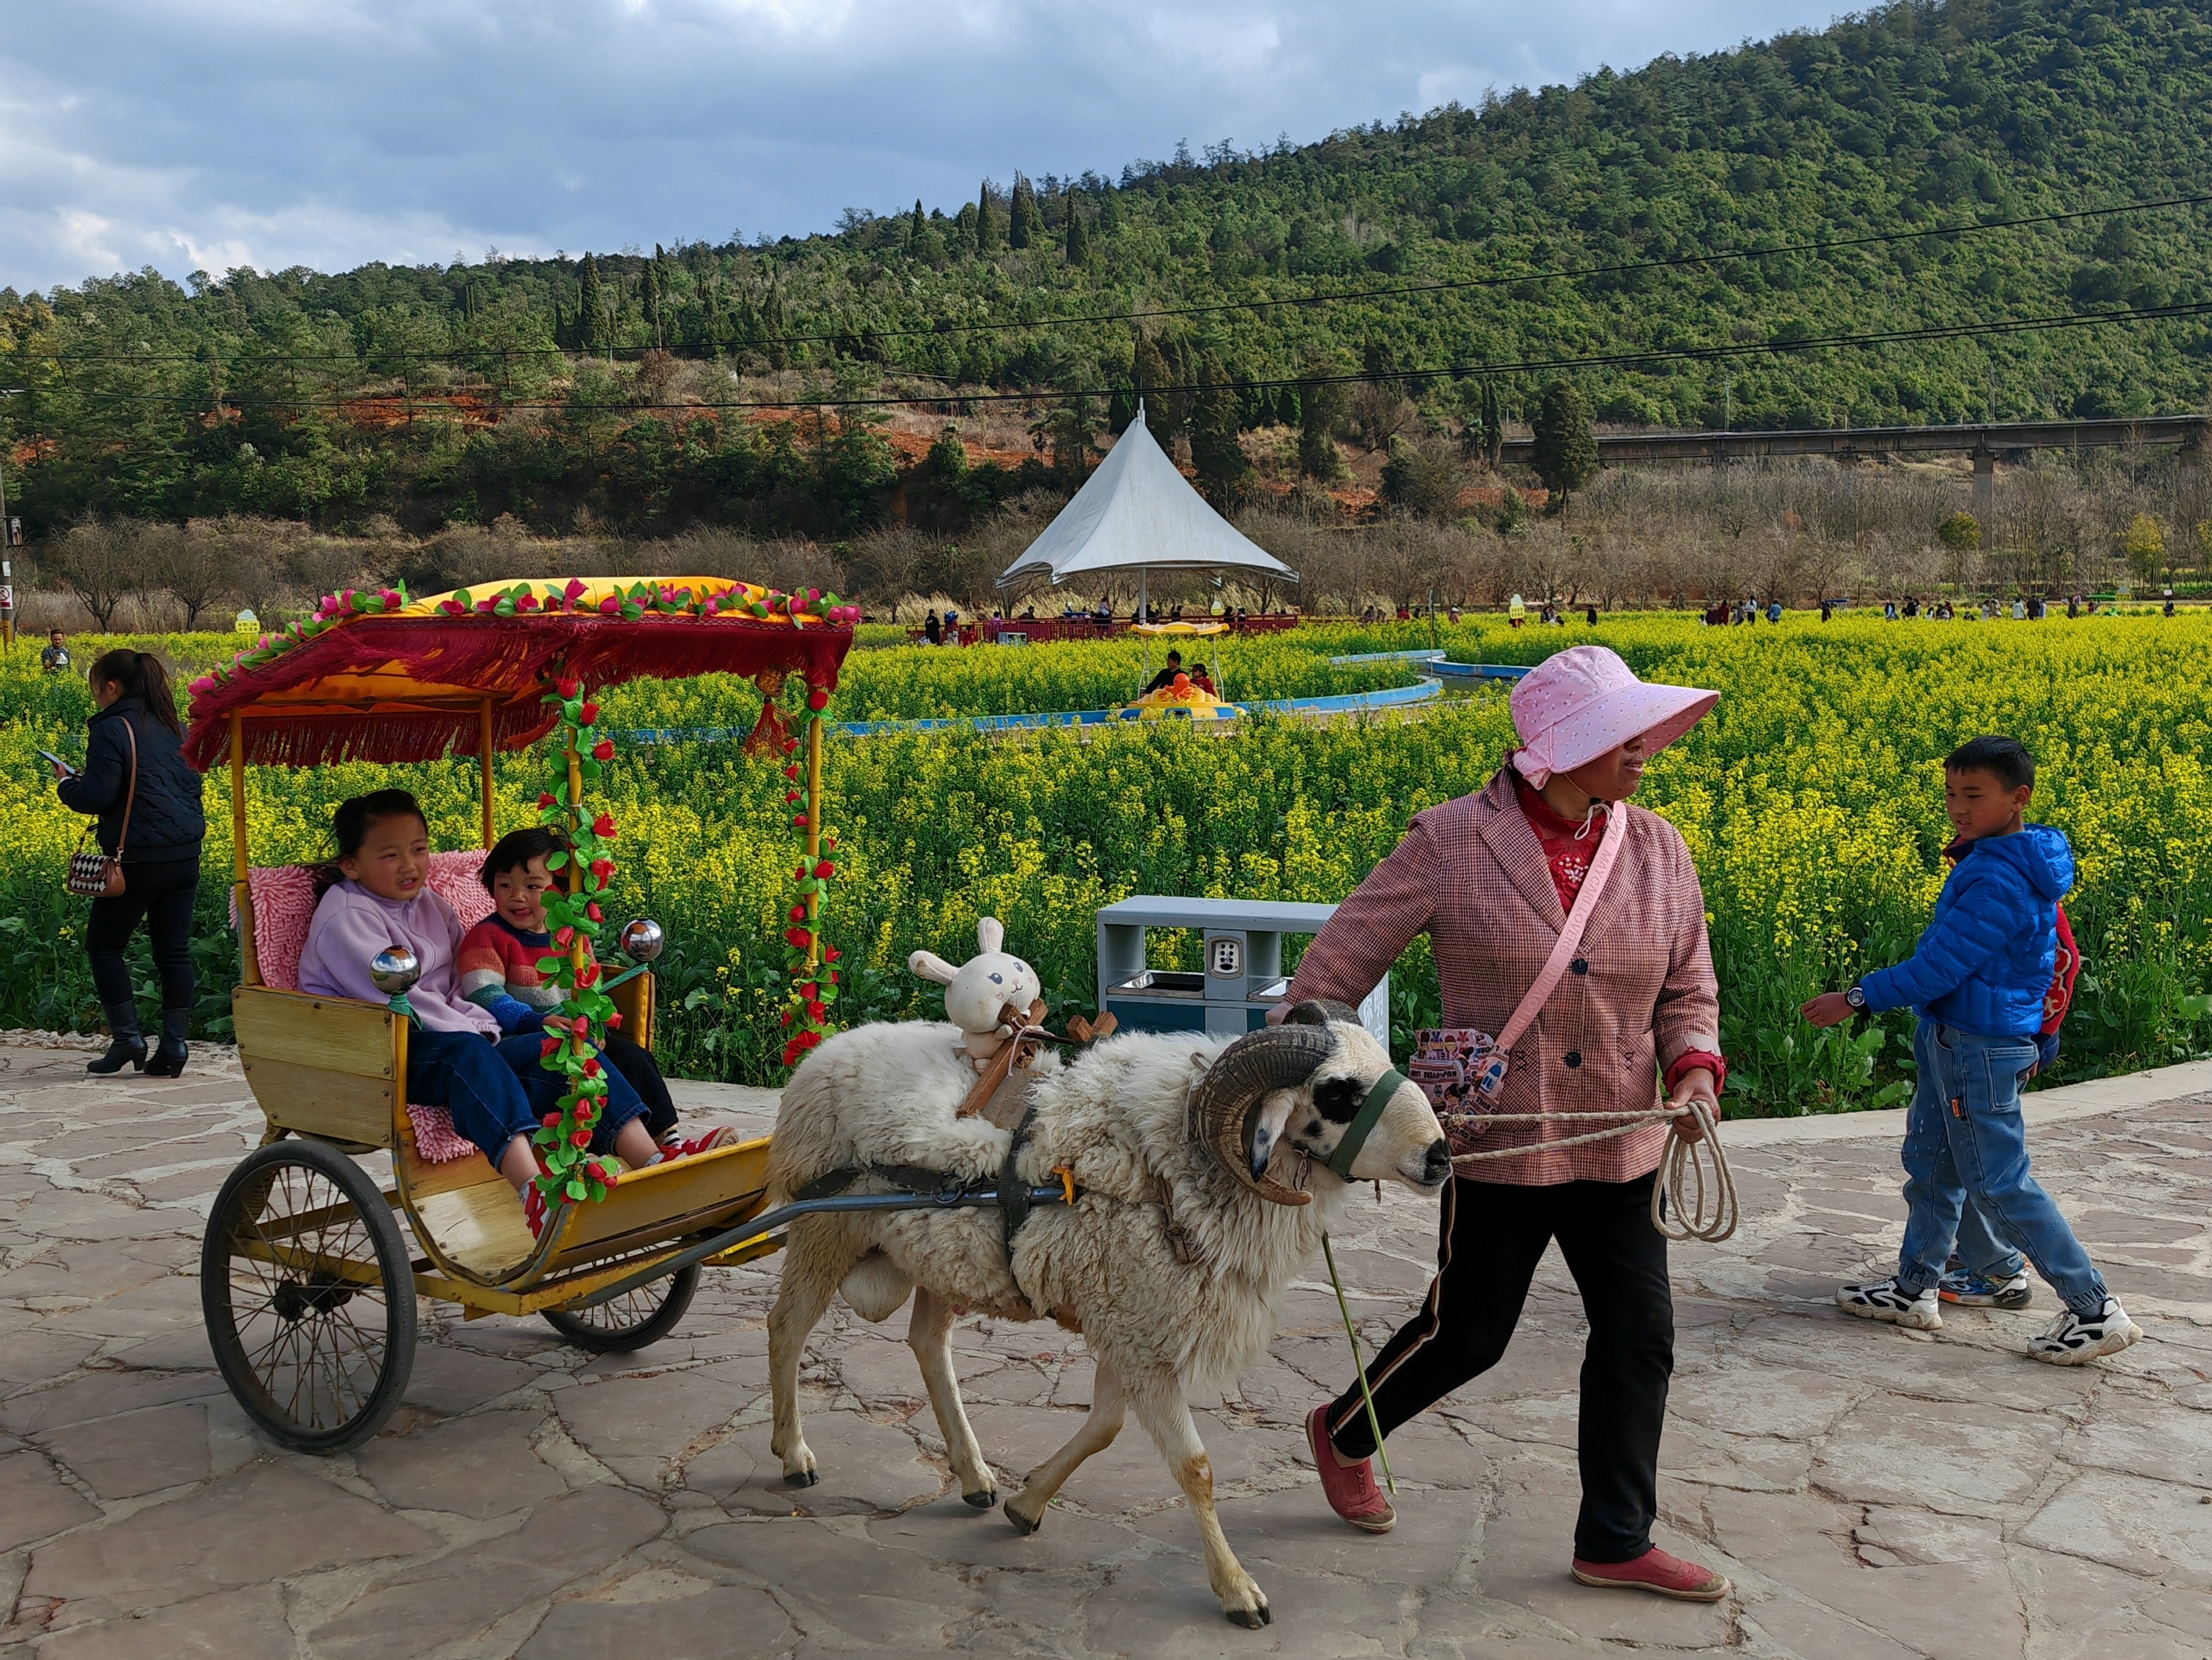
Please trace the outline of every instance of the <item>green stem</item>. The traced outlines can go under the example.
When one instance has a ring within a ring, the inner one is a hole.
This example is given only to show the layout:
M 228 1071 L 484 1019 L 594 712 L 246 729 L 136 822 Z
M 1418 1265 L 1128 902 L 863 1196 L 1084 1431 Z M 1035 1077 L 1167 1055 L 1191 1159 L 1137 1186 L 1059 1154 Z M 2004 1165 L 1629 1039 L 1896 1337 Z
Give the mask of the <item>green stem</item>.
M 1395 1497 L 1395 1489 L 1376 1407 L 1365 1373 L 1364 1359 L 1334 1263 L 1329 1237 L 1325 1232 L 1322 1238 L 1325 1257 L 1354 1360 L 1366 1414 L 1389 1492 Z

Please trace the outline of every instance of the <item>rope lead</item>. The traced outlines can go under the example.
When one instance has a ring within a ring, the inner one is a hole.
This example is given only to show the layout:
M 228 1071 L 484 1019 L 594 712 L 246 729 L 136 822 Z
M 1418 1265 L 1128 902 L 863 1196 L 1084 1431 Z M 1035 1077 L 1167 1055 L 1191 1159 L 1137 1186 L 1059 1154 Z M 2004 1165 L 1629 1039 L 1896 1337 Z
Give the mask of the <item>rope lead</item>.
M 1454 1154 L 1455 1166 L 1554 1151 L 1634 1133 L 1646 1124 L 1694 1116 L 1705 1131 L 1695 1143 L 1674 1134 L 1656 1173 L 1650 1207 L 1653 1227 L 1670 1241 L 1719 1243 L 1732 1236 L 1741 1215 L 1732 1172 L 1717 1134 L 1717 1113 L 1711 1103 L 1695 1098 L 1682 1106 L 1611 1112 L 1439 1114 L 1445 1125 L 1610 1121 L 1606 1127 L 1550 1142 Z M 1668 1220 L 1669 1199 L 1681 1220 L 1679 1227 Z

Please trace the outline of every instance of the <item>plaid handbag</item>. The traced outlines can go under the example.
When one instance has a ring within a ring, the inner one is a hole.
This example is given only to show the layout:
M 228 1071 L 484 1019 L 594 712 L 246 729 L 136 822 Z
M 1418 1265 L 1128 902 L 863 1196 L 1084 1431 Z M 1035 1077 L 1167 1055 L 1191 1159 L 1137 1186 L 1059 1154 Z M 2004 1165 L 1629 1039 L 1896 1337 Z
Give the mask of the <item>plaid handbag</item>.
M 127 712 L 123 718 L 131 755 L 129 783 L 115 855 L 84 851 L 84 841 L 95 827 L 89 821 L 67 867 L 65 887 L 70 894 L 93 899 L 118 896 L 125 891 L 125 879 L 121 862 L 127 839 L 131 809 L 135 803 L 137 759 L 135 732 Z

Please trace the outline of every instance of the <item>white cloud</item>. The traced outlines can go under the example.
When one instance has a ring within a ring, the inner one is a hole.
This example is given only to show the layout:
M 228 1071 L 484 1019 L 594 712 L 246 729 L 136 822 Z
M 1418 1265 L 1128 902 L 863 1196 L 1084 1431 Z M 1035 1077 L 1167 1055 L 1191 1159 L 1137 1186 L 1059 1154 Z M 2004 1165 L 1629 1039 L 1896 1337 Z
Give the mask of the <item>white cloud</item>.
M 1116 173 L 1129 160 L 1227 138 L 1254 145 L 1477 97 L 1486 86 L 1553 81 L 1825 20 L 1832 0 L 1663 0 L 1632 9 L 1620 0 L 1572 0 L 1540 9 L 1491 0 L 1403 0 L 1389 9 L 1241 0 L 100 0 L 22 9 L 0 42 L 0 283 L 42 287 L 151 263 L 166 271 L 447 259 L 455 246 L 532 251 L 827 229 L 845 204 L 958 206 L 984 174 Z

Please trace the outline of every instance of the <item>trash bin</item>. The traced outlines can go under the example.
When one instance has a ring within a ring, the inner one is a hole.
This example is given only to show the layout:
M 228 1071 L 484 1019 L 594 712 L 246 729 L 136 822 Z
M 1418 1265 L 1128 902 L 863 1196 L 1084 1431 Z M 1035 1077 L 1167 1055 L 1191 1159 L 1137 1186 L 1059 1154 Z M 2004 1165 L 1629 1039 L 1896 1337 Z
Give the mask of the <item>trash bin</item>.
M 1268 1008 L 1285 994 L 1282 944 L 1285 934 L 1315 935 L 1334 912 L 1334 905 L 1134 895 L 1097 912 L 1100 1009 L 1113 1013 L 1123 1028 L 1160 1032 L 1188 1031 L 1236 1036 L 1262 1027 Z M 1147 958 L 1146 936 L 1149 930 L 1188 930 L 1202 933 L 1202 968 L 1199 972 L 1154 967 Z M 1389 981 L 1387 974 L 1358 1010 L 1363 1024 L 1387 1048 L 1389 1045 Z

